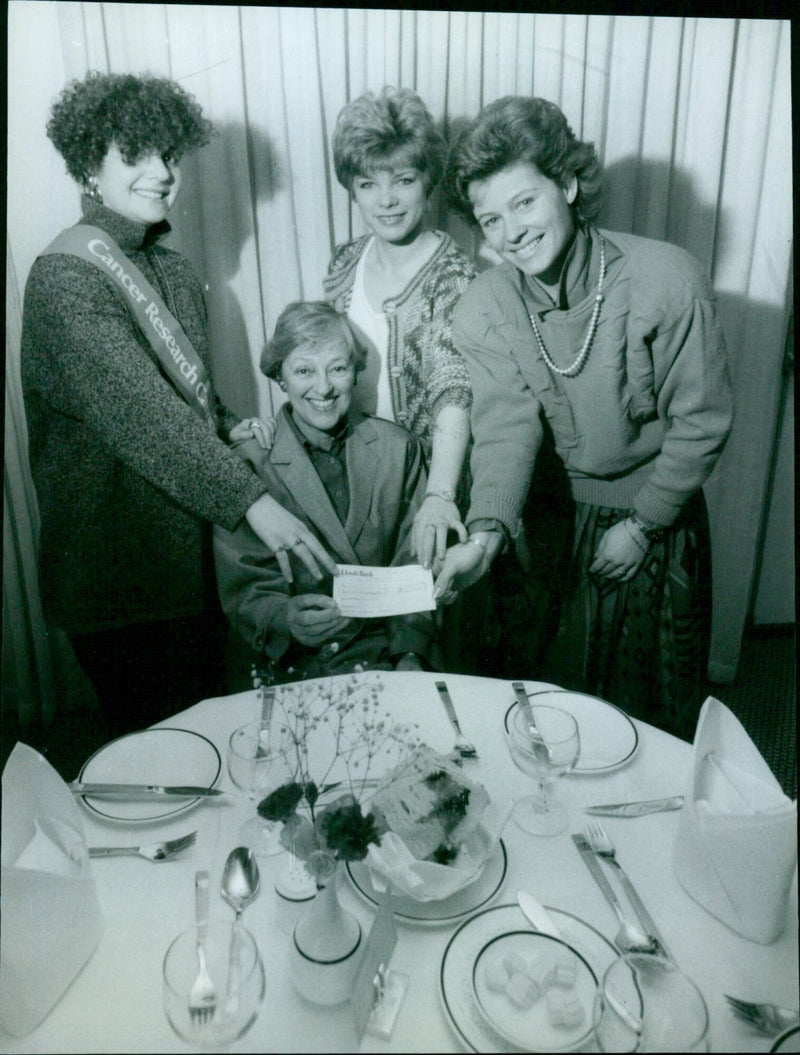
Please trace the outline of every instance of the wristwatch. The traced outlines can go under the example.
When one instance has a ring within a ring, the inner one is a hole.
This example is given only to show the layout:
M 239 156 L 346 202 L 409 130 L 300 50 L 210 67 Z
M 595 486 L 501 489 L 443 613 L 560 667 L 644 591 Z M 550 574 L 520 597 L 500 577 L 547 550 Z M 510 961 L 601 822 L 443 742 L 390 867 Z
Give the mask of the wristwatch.
M 666 528 L 648 524 L 642 520 L 635 514 L 631 514 L 629 519 L 636 529 L 649 541 L 655 541 L 661 538 Z

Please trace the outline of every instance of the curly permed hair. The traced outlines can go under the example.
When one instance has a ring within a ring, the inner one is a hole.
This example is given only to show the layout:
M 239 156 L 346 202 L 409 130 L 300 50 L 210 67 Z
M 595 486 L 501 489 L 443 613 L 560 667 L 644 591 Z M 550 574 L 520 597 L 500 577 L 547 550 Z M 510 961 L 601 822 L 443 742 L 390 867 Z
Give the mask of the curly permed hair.
M 148 75 L 107 74 L 91 70 L 83 81 L 76 80 L 67 85 L 53 106 L 47 126 L 47 135 L 64 158 L 69 174 L 81 184 L 99 171 L 112 143 L 118 147 L 125 162 L 131 165 L 146 154 L 170 152 L 178 156 L 205 145 L 212 136 L 212 125 L 203 115 L 199 103 L 176 82 Z
M 291 302 L 281 313 L 277 321 L 274 334 L 261 356 L 260 367 L 263 374 L 273 380 L 279 380 L 283 361 L 297 348 L 306 345 L 321 347 L 338 342 L 344 343 L 349 351 L 357 373 L 366 366 L 366 351 L 357 338 L 346 317 L 341 314 L 330 304 L 321 301 Z
M 426 193 L 430 193 L 441 179 L 446 155 L 446 144 L 421 98 L 410 89 L 385 86 L 378 97 L 370 91 L 347 104 L 338 115 L 333 137 L 333 154 L 336 177 L 349 192 L 357 175 L 366 175 L 389 164 L 396 166 L 399 162 L 419 170 L 423 175 Z
M 533 163 L 544 176 L 565 188 L 573 176 L 577 179 L 578 192 L 571 206 L 576 221 L 585 226 L 599 214 L 602 185 L 602 169 L 593 144 L 576 138 L 563 113 L 555 104 L 540 98 L 505 96 L 487 105 L 459 136 L 451 152 L 444 181 L 444 188 L 449 201 L 458 211 L 474 222 L 472 207 L 468 192 L 470 183 L 490 177 L 505 167 L 521 162 Z

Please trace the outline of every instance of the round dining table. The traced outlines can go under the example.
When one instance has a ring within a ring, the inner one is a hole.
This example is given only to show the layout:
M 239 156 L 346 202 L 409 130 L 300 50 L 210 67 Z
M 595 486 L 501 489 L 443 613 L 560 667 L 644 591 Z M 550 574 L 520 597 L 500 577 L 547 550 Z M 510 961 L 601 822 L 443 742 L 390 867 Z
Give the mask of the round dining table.
M 233 729 L 260 718 L 260 694 L 255 690 L 200 702 L 157 726 L 199 734 L 216 747 L 221 765 L 217 784 L 226 794 L 201 800 L 190 810 L 146 823 L 109 819 L 86 807 L 81 808 L 88 845 L 135 845 L 197 832 L 195 845 L 172 860 L 158 865 L 135 856 L 91 860 L 104 924 L 99 946 L 53 1009 L 34 1031 L 22 1038 L 0 1033 L 0 1050 L 7 1052 L 185 1052 L 193 1048 L 171 1030 L 162 1005 L 162 961 L 172 938 L 194 922 L 196 870 L 209 870 L 212 918 L 232 920 L 233 912 L 218 893 L 223 866 L 244 822 L 255 814 L 255 803 L 232 784 L 225 765 L 226 746 Z M 278 925 L 279 905 L 273 884 L 287 861 L 285 852 L 260 858 L 261 891 L 242 919 L 256 940 L 266 970 L 265 997 L 251 1030 L 225 1050 L 236 1052 L 437 1052 L 504 1049 L 486 1036 L 468 1003 L 469 965 L 453 964 L 459 942 L 450 943 L 471 912 L 438 923 L 397 917 L 391 969 L 407 977 L 407 988 L 389 1038 L 359 1032 L 351 1002 L 328 1008 L 309 1003 L 295 991 L 286 968 L 292 936 Z M 585 828 L 584 806 L 680 795 L 688 791 L 693 745 L 627 716 L 599 700 L 581 719 L 584 764 L 557 785 L 571 812 L 568 831 L 552 837 L 532 836 L 517 826 L 511 813 L 501 832 L 504 862 L 498 881 L 473 914 L 503 911 L 523 929 L 527 924 L 516 906 L 518 890 L 528 891 L 560 919 L 575 918 L 612 942 L 619 924 L 570 837 Z M 600 817 L 673 959 L 701 990 L 709 1011 L 710 1051 L 767 1052 L 774 1041 L 733 1017 L 724 994 L 791 1007 L 798 1004 L 798 931 L 796 871 L 782 935 L 768 946 L 749 941 L 712 916 L 689 896 L 673 873 L 672 856 L 680 810 L 632 818 Z M 454 734 L 434 683 L 445 678 L 465 736 L 477 747 L 478 757 L 464 761 L 463 771 L 484 785 L 495 804 L 510 805 L 522 774 L 511 761 L 503 719 L 516 700 L 510 682 L 479 677 L 403 672 L 358 674 L 365 683 L 381 683 L 380 702 L 396 720 L 416 724 L 422 739 L 439 753 L 453 750 Z M 368 934 L 377 907 L 341 868 L 339 898 Z M 529 694 L 552 688 L 534 681 L 523 682 Z M 442 967 L 446 957 L 450 973 L 447 992 Z M 307 682 L 301 690 L 312 692 L 317 683 Z M 591 762 L 598 743 L 600 762 Z

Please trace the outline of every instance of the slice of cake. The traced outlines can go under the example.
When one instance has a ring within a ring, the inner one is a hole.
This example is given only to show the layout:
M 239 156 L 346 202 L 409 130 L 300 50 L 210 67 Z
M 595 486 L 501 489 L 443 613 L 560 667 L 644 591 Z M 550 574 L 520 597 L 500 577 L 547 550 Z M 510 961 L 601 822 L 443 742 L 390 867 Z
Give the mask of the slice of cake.
M 373 801 L 383 814 L 388 827 L 400 837 L 414 856 L 420 860 L 430 860 L 447 865 L 456 857 L 463 841 L 477 826 L 490 799 L 484 787 L 468 778 L 454 762 L 436 753 L 424 744 L 415 753 L 410 763 L 392 777 L 390 783 L 377 791 Z

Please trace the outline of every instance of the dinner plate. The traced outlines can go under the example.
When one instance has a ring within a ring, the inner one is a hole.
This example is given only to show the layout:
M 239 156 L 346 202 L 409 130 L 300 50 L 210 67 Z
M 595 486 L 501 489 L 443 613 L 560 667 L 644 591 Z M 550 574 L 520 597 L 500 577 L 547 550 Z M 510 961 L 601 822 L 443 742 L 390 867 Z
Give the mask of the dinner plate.
M 556 706 L 569 712 L 577 721 L 580 734 L 580 754 L 578 762 L 572 773 L 589 775 L 611 771 L 626 765 L 634 756 L 638 747 L 638 733 L 633 722 L 625 712 L 611 703 L 590 695 L 563 690 L 549 690 L 528 694 L 532 703 Z M 507 709 L 504 719 L 505 728 L 508 733 L 511 713 L 519 706 L 516 702 Z
M 440 990 L 446 1015 L 458 1037 L 473 1052 L 502 1053 L 509 1051 L 509 1042 L 490 1025 L 479 1008 L 473 987 L 473 970 L 479 955 L 489 942 L 504 935 L 529 928 L 526 918 L 517 904 L 503 904 L 486 908 L 465 920 L 451 937 L 443 955 L 440 971 Z M 564 941 L 574 948 L 590 967 L 596 978 L 601 979 L 618 954 L 611 942 L 592 926 L 571 913 L 548 906 L 547 910 L 559 930 Z
M 598 980 L 589 964 L 571 945 L 553 936 L 533 931 L 529 927 L 490 938 L 479 952 L 473 967 L 473 989 L 478 1007 L 494 1031 L 525 1052 L 572 1052 L 584 1045 L 593 1033 L 593 1011 L 598 990 Z
M 500 839 L 494 851 L 484 864 L 477 879 L 448 897 L 439 901 L 416 901 L 410 897 L 393 892 L 392 899 L 395 918 L 401 921 L 413 924 L 431 926 L 454 923 L 488 904 L 501 888 L 507 871 L 507 854 L 504 842 Z M 346 862 L 347 873 L 356 890 L 370 903 L 377 906 L 382 894 L 372 885 L 370 869 L 363 861 Z
M 78 777 L 79 782 L 94 783 L 113 782 L 163 785 L 213 787 L 219 778 L 222 766 L 220 754 L 212 742 L 200 734 L 180 728 L 160 727 L 127 734 L 104 745 L 85 762 Z M 106 799 L 102 797 L 82 796 L 81 801 L 96 816 L 109 820 L 131 822 L 150 822 L 167 818 L 186 812 L 202 801 L 201 797 L 185 798 L 176 796 L 139 800 Z
M 800 1025 L 795 1025 L 781 1033 L 775 1040 L 769 1052 L 800 1052 Z

